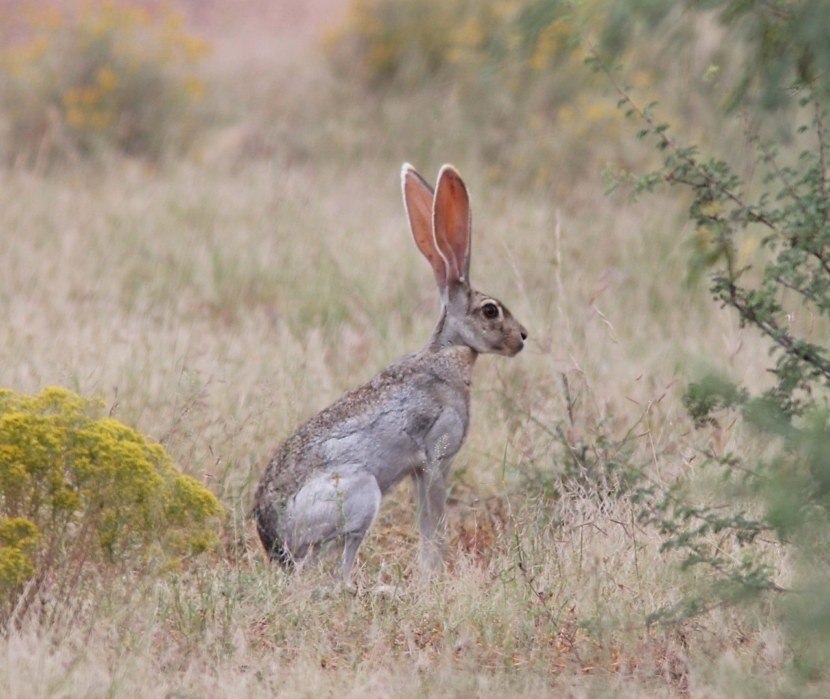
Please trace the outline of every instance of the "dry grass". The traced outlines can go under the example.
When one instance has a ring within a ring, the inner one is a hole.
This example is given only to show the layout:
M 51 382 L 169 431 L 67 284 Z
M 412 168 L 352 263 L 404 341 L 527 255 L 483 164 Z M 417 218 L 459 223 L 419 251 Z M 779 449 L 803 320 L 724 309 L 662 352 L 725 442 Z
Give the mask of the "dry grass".
M 492 185 L 467 132 L 449 115 L 433 145 L 426 146 L 405 106 L 365 107 L 378 122 L 360 125 L 360 104 L 312 120 L 316 105 L 294 102 L 312 85 L 338 95 L 309 58 L 280 55 L 293 71 L 267 77 L 267 91 L 247 96 L 252 111 L 213 133 L 198 157 L 154 170 L 118 159 L 99 168 L 35 177 L 14 170 L 0 174 L 0 384 L 28 393 L 54 383 L 106 399 L 120 419 L 163 442 L 184 470 L 208 483 L 230 509 L 223 553 L 188 572 L 163 578 L 89 582 L 72 608 L 57 610 L 51 624 L 31 620 L 1 640 L 0 695 L 7 697 L 88 696 L 537 696 L 541 695 L 698 696 L 775 693 L 785 655 L 775 621 L 721 610 L 671 631 L 645 627 L 645 616 L 701 582 L 679 573 L 654 532 L 639 527 L 624 499 L 601 500 L 592 492 L 553 493 L 548 485 L 561 469 L 551 429 L 560 424 L 572 444 L 633 429 L 636 445 L 630 458 L 657 481 L 688 473 L 703 446 L 747 448 L 739 430 L 695 434 L 678 401 L 685 383 L 702 366 L 716 366 L 752 386 L 764 381 L 765 347 L 709 302 L 704 289 L 681 285 L 688 254 L 678 230 L 683 204 L 634 206 L 604 197 L 598 174 L 573 182 L 563 172 L 548 194 Z M 398 168 L 405 157 L 431 175 L 443 160 L 453 160 L 468 180 L 474 204 L 473 282 L 503 299 L 531 333 L 529 348 L 513 361 L 485 356 L 477 366 L 471 435 L 457 459 L 450 520 L 451 548 L 448 573 L 426 582 L 412 569 L 416 541 L 411 493 L 405 485 L 388 501 L 360 556 L 357 595 L 337 588 L 326 569 L 291 578 L 265 565 L 248 518 L 253 486 L 272 449 L 303 419 L 427 338 L 438 309 L 431 274 L 408 238 L 398 188 Z M 270 125 L 265 95 L 280 96 Z M 257 57 L 234 55 L 241 66 Z

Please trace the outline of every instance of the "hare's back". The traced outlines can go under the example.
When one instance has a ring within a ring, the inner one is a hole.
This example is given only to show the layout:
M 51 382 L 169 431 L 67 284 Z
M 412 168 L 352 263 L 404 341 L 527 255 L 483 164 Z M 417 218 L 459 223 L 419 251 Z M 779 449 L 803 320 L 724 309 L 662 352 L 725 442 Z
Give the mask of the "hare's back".
M 296 482 L 297 472 L 303 471 L 309 476 L 320 470 L 339 470 L 345 475 L 349 470 L 368 470 L 374 474 L 383 492 L 413 470 L 425 466 L 430 450 L 435 426 L 450 426 L 450 433 L 444 436 L 445 451 L 456 452 L 467 430 L 469 402 L 469 378 L 435 353 L 420 352 L 401 359 L 309 420 L 285 443 L 276 456 L 283 475 Z

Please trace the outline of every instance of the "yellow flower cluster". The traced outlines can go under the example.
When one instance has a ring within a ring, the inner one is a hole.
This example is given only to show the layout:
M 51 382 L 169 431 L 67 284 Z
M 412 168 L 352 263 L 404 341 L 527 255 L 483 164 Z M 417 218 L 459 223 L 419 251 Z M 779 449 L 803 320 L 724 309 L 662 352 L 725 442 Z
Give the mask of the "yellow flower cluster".
M 118 85 L 118 77 L 111 67 L 103 66 L 98 69 L 95 79 L 91 84 L 69 88 L 63 93 L 62 100 L 65 111 L 66 122 L 75 129 L 91 128 L 104 130 L 110 127 L 114 122 L 116 110 L 116 106 L 112 96 Z
M 180 473 L 162 446 L 148 441 L 145 437 L 115 419 L 100 416 L 102 404 L 60 388 L 48 388 L 33 397 L 0 389 L 0 614 L 9 606 L 11 596 L 43 566 L 60 566 L 71 555 L 76 566 L 79 561 L 140 566 L 151 555 L 167 565 L 184 556 L 210 548 L 216 543 L 215 520 L 223 511 L 216 497 L 194 479 Z
M 21 585 L 34 575 L 35 567 L 32 559 L 40 536 L 36 526 L 28 519 L 20 517 L 0 519 L 0 601 L 3 596 Z

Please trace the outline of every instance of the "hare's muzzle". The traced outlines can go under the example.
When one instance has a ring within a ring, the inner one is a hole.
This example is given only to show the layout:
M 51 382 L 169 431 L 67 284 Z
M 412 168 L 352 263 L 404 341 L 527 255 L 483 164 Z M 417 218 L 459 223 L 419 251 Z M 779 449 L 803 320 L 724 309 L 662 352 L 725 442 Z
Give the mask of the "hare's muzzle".
M 506 344 L 507 352 L 508 356 L 514 356 L 520 352 L 524 348 L 524 344 L 528 336 L 527 330 L 521 325 L 517 323 L 516 326 L 515 333 L 511 333 Z

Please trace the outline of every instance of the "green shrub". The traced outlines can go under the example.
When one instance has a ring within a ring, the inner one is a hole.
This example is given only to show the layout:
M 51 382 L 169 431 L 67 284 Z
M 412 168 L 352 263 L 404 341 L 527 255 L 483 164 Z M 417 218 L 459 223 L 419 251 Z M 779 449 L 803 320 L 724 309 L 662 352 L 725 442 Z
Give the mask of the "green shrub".
M 620 0 L 611 4 L 609 20 L 603 24 L 600 45 L 617 58 L 626 47 L 654 36 L 666 37 L 675 57 L 680 44 L 696 39 L 703 19 L 705 26 L 714 18 L 723 33 L 720 43 L 723 48 L 714 55 L 723 58 L 723 64 L 711 66 L 712 74 L 723 80 L 728 90 L 726 109 L 758 107 L 768 111 L 787 106 L 795 94 L 790 88 L 796 84 L 808 84 L 824 99 L 830 95 L 830 17 L 825 0 L 676 0 Z
M 760 593 L 777 592 L 775 607 L 782 615 L 799 680 L 826 679 L 830 648 L 830 318 L 830 96 L 825 68 L 830 55 L 822 28 L 827 21 L 826 7 L 810 0 L 782 3 L 721 0 L 714 2 L 728 31 L 745 36 L 747 54 L 754 57 L 730 97 L 744 108 L 749 148 L 757 161 L 756 169 L 736 168 L 722 158 L 703 156 L 698 146 L 679 143 L 671 129 L 654 118 L 654 105 L 642 109 L 622 86 L 620 105 L 640 123 L 639 137 L 651 140 L 663 157 L 663 167 L 638 179 L 635 190 L 652 191 L 665 184 L 684 189 L 691 198 L 689 214 L 699 240 L 706 240 L 693 264 L 710 272 L 713 299 L 734 312 L 740 324 L 752 329 L 770 347 L 769 389 L 754 393 L 725 379 L 709 376 L 690 385 L 684 401 L 697 426 L 718 426 L 725 414 L 734 423 L 736 412 L 752 432 L 755 443 L 743 454 L 711 448 L 704 462 L 719 471 L 718 489 L 704 497 L 687 492 L 681 480 L 667 490 L 654 487 L 643 489 L 644 518 L 657 526 L 664 537 L 664 548 L 682 552 L 685 566 L 708 570 L 714 585 L 698 599 L 684 601 L 682 614 L 693 613 L 724 603 L 758 598 Z M 784 588 L 764 557 L 763 536 L 790 550 L 795 567 L 794 580 Z M 775 140 L 762 135 L 765 116 L 793 123 L 798 127 Z M 801 39 L 806 33 L 822 46 L 813 51 Z M 783 90 L 785 98 L 771 99 L 768 91 Z
M 204 88 L 195 73 L 197 63 L 207 50 L 207 43 L 184 30 L 180 15 L 154 13 L 126 1 L 99 0 L 82 4 L 79 8 L 28 10 L 20 16 L 7 14 L 1 21 L 12 27 L 26 38 L 0 53 L 0 117 L 4 127 L 7 158 L 41 165 L 57 156 L 70 157 L 88 156 L 107 148 L 154 159 L 160 157 L 168 146 L 183 146 L 193 130 L 194 104 L 201 98 Z
M 77 570 L 91 563 L 127 569 L 174 564 L 187 556 L 208 550 L 217 543 L 216 520 L 223 510 L 215 497 L 195 480 L 180 473 L 164 449 L 113 418 L 101 416 L 102 404 L 59 388 L 48 388 L 33 397 L 0 389 L 0 616 L 9 612 L 22 585 L 31 579 L 40 585 L 53 573 L 60 576 L 68 565 Z

